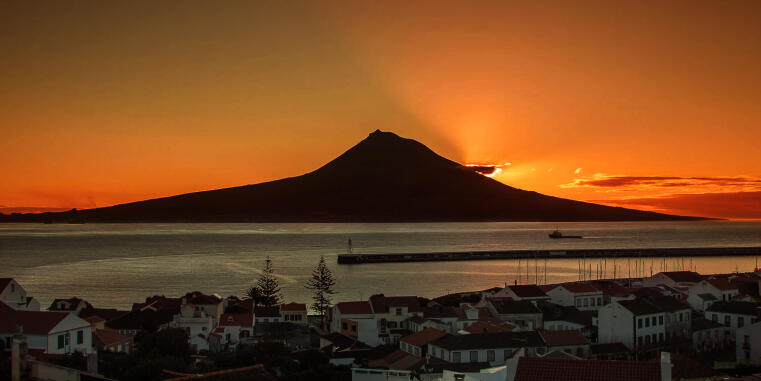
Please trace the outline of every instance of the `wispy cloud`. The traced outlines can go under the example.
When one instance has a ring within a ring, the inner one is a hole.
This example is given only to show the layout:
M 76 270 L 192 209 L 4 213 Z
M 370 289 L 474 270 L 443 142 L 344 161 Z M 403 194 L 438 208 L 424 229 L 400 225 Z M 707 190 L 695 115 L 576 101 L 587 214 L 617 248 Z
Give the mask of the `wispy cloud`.
M 674 214 L 739 219 L 761 219 L 761 191 L 749 192 L 704 193 L 698 194 L 675 194 L 652 197 L 643 197 L 622 199 L 590 200 L 589 201 L 610 205 L 640 209 L 644 209 Z
M 611 175 L 598 173 L 591 176 L 576 177 L 571 183 L 558 186 L 562 188 L 597 188 L 604 191 L 650 191 L 659 190 L 671 193 L 681 193 L 690 194 L 713 193 L 748 192 L 761 190 L 761 178 L 746 176 L 716 177 L 690 177 L 668 176 L 639 176 Z

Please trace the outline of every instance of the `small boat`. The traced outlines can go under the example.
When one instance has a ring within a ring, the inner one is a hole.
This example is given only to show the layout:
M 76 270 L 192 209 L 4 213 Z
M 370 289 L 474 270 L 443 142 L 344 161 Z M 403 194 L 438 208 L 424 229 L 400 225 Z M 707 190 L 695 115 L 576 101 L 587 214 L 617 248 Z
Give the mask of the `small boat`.
M 580 239 L 584 237 L 577 235 L 563 235 L 560 231 L 556 229 L 556 230 L 549 234 L 549 238 L 553 239 L 572 238 Z

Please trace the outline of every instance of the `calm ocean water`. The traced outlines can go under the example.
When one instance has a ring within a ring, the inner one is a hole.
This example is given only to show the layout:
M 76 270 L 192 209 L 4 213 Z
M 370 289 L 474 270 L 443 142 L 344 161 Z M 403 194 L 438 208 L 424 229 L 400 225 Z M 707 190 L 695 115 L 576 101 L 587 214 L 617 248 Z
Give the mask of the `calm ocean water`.
M 453 262 L 336 265 L 336 255 L 347 252 L 347 240 L 352 238 L 354 253 L 461 251 L 502 249 L 638 248 L 659 247 L 761 246 L 761 222 L 707 221 L 702 222 L 616 223 L 415 223 L 363 224 L 86 224 L 80 225 L 0 224 L 0 277 L 14 277 L 46 307 L 55 298 L 79 296 L 99 307 L 125 308 L 153 294 L 176 296 L 195 290 L 227 296 L 238 295 L 257 277 L 266 256 L 271 256 L 286 299 L 290 301 L 310 302 L 310 293 L 303 286 L 321 255 L 325 255 L 337 279 L 336 301 L 365 298 L 374 293 L 433 297 L 451 292 L 483 289 L 514 282 L 519 275 L 518 261 L 508 260 Z M 752 257 L 695 258 L 692 263 L 702 273 L 751 271 L 756 261 Z M 578 260 L 559 259 L 549 261 L 546 266 L 547 282 L 557 282 L 578 279 Z M 565 233 L 585 235 L 582 240 L 549 240 L 546 235 L 556 227 Z M 544 276 L 544 262 L 529 264 L 529 278 L 533 282 L 537 265 Z M 663 262 L 645 260 L 645 272 L 649 275 L 651 264 L 657 273 Z M 521 262 L 521 276 L 526 279 L 526 261 Z M 676 261 L 669 258 L 667 265 L 672 269 Z M 612 272 L 612 263 L 607 263 L 609 277 Z M 626 269 L 625 262 L 617 265 Z

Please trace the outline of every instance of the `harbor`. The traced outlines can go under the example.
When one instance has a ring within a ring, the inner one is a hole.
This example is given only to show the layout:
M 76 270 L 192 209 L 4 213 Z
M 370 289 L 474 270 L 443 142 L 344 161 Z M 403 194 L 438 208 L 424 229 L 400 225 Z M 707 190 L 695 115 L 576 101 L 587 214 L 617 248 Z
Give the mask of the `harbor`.
M 364 254 L 351 253 L 338 255 L 336 263 L 349 265 L 376 263 L 407 262 L 458 261 L 512 259 L 546 259 L 583 258 L 616 258 L 639 257 L 673 258 L 714 257 L 745 256 L 761 256 L 761 246 L 754 247 L 704 247 L 682 248 L 602 249 L 535 250 L 466 251 L 454 252 Z

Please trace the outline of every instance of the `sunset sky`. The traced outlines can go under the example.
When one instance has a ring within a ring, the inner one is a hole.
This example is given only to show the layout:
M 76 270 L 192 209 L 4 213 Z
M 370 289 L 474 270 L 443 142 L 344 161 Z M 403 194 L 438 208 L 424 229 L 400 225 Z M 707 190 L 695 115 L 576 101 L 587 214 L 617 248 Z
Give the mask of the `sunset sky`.
M 624 1 L 366 2 L 207 2 L 153 1 L 0 2 L 0 212 L 57 208 L 88 208 L 194 191 L 255 183 L 310 172 L 343 152 L 377 128 L 418 140 L 446 157 L 464 164 L 506 164 L 494 179 L 515 187 L 562 197 L 671 213 L 733 218 L 761 218 L 761 1 Z

